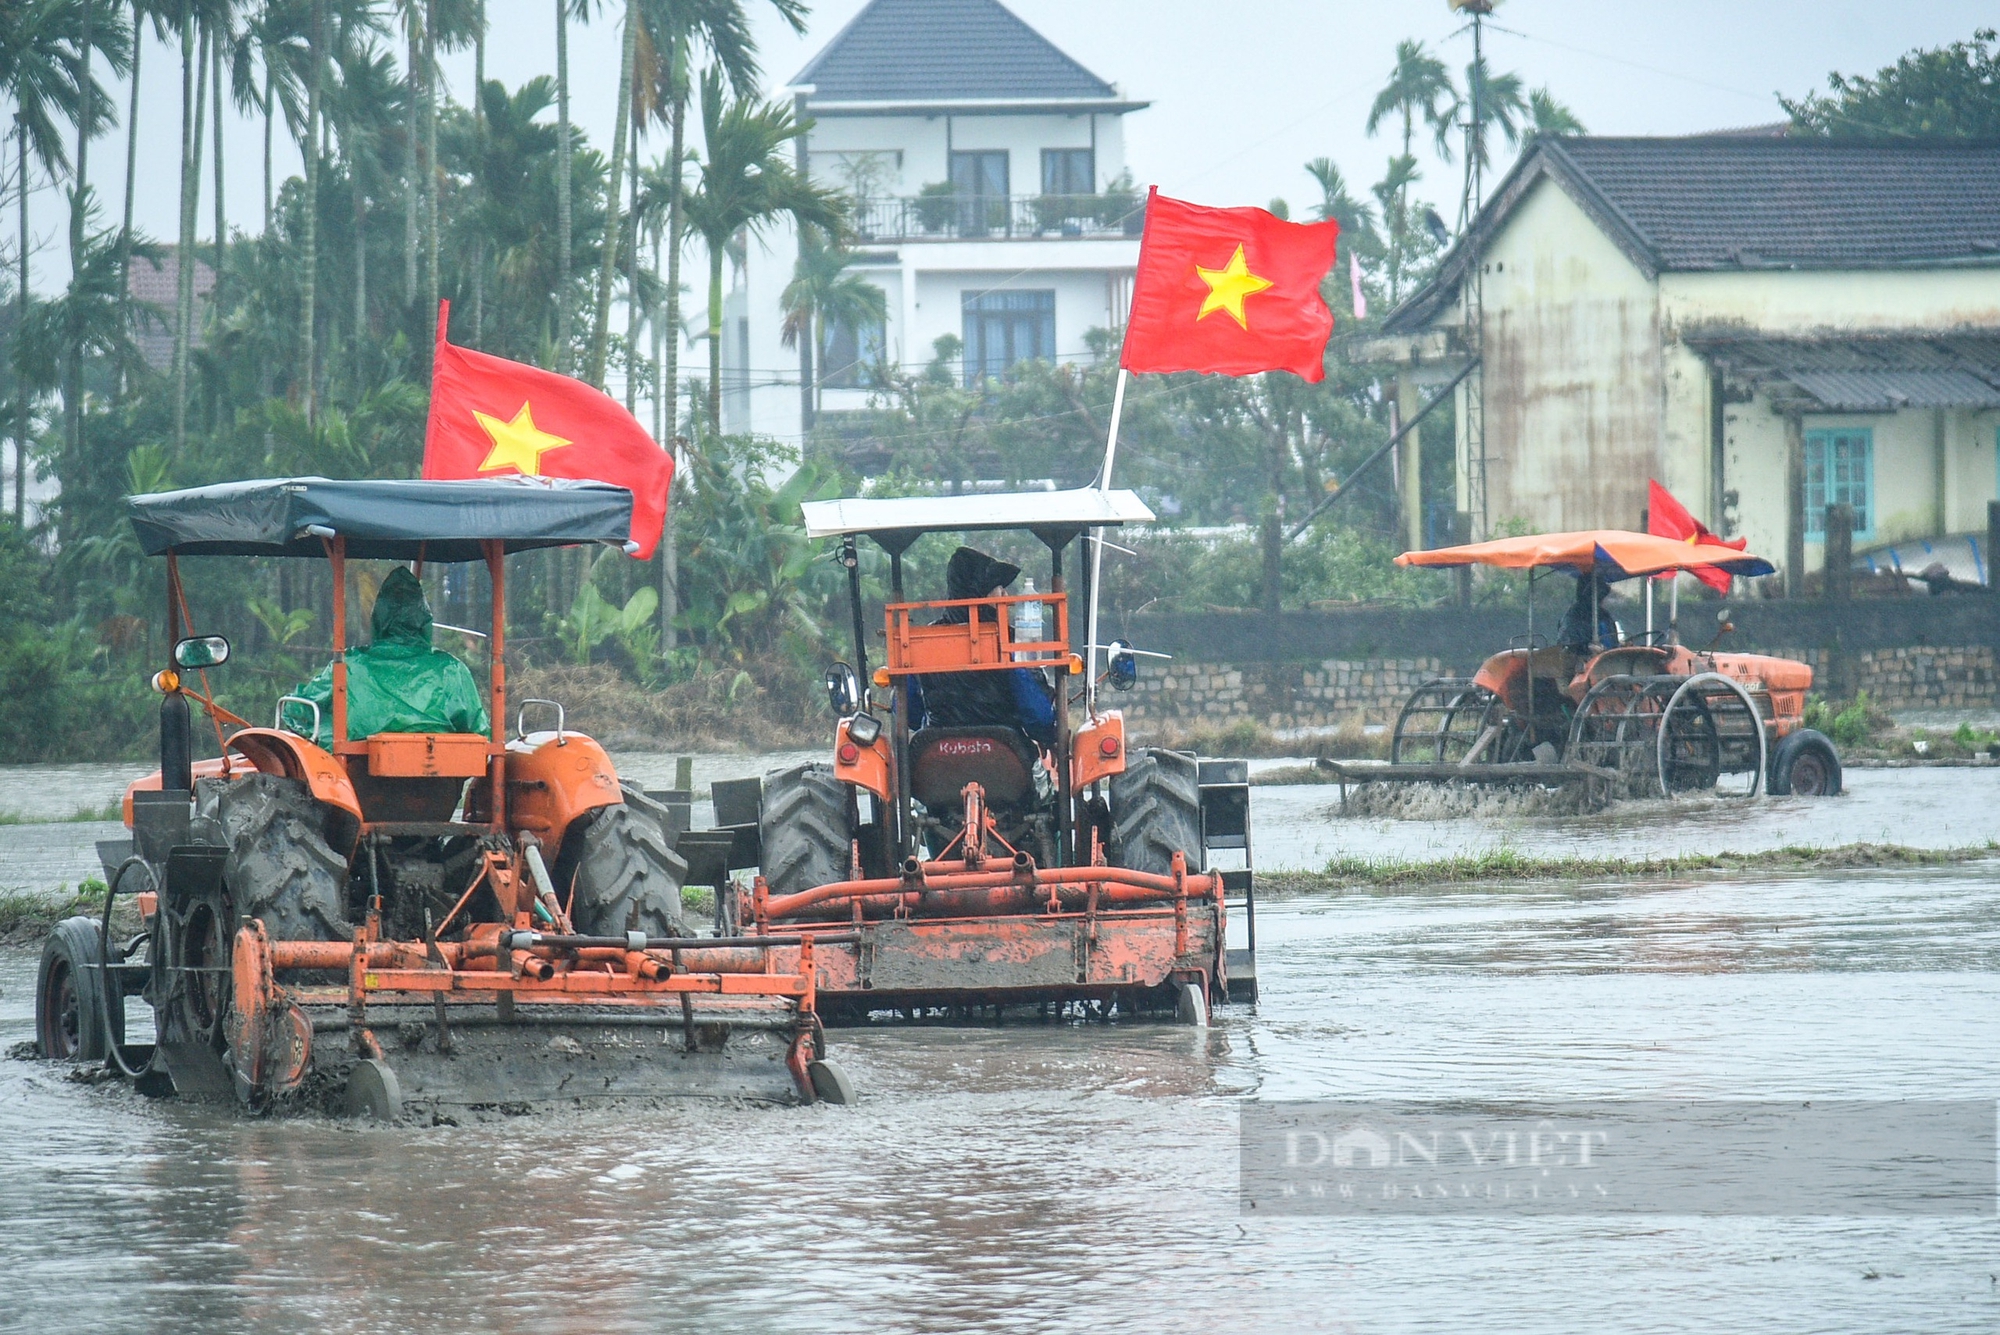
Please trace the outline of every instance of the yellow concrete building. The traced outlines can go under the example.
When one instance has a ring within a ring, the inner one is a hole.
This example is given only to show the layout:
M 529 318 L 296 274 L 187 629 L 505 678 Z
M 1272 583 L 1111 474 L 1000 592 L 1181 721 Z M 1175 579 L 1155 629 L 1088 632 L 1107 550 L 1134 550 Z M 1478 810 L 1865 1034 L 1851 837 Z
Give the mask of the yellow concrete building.
M 1637 525 L 1654 476 L 1714 528 L 1780 563 L 1792 581 L 1818 566 L 1825 506 L 1844 501 L 1856 509 L 1856 551 L 1908 539 L 1970 532 L 1984 579 L 1986 504 L 2000 495 L 2000 147 L 1845 143 L 1745 135 L 1665 139 L 1557 137 L 1532 144 L 1428 283 L 1387 317 L 1383 336 L 1349 346 L 1347 355 L 1395 368 L 1406 419 L 1426 386 L 1445 384 L 1477 355 L 1480 369 L 1456 389 L 1457 506 L 1478 536 L 1524 525 L 1536 531 Z

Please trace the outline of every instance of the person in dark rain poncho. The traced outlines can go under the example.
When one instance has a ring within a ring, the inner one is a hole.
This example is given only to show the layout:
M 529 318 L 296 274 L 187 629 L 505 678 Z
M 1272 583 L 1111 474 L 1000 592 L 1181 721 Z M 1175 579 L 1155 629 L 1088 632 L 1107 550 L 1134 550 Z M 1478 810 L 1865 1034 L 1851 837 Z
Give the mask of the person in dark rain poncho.
M 1050 691 L 1041 675 L 1027 667 L 1006 670 L 926 674 L 918 678 L 911 702 L 911 716 L 926 727 L 1011 726 L 1019 729 L 1039 745 L 1052 746 L 1055 740 L 1055 715 Z M 955 550 L 947 569 L 947 598 L 954 600 L 1000 596 L 1020 574 L 1019 567 L 965 546 Z M 964 624 L 967 620 L 968 608 L 947 608 L 936 624 Z M 993 617 L 993 609 L 979 609 L 984 620 Z

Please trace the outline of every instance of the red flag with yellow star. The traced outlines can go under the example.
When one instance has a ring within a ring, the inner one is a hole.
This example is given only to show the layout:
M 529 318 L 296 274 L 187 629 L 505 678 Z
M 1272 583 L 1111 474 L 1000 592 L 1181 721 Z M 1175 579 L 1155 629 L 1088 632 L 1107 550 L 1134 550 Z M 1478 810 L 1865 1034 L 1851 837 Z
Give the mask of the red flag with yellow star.
M 1324 349 L 1333 327 L 1333 315 L 1320 293 L 1321 284 L 1335 262 L 1338 225 L 1331 221 L 1297 225 L 1254 207 L 1209 208 L 1157 194 L 1150 194 L 1120 366 L 1135 372 L 1197 371 L 1237 375 L 1287 369 L 1314 383 L 1324 378 Z
M 597 481 L 626 488 L 634 495 L 631 536 L 635 559 L 649 559 L 662 533 L 674 461 L 618 402 L 582 381 L 452 344 L 445 338 L 449 303 L 441 301 L 422 477 L 429 479 L 470 479 L 522 475 Z

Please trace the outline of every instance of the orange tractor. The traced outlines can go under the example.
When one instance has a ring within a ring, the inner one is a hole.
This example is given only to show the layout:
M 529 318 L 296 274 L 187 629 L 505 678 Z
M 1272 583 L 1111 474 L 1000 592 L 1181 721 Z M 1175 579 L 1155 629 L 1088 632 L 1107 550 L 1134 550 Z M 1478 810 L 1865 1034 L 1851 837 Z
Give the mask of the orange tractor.
M 839 558 L 848 571 L 856 668 L 837 664 L 828 679 L 838 722 L 831 763 L 811 763 L 765 778 L 757 827 L 760 875 L 732 910 L 744 934 L 811 941 L 817 996 L 828 1018 L 859 1019 L 882 1011 L 970 1018 L 1020 1004 L 1061 1007 L 1079 1003 L 1097 1014 L 1162 1012 L 1205 1025 L 1213 1002 L 1255 987 L 1246 787 L 1242 773 L 1174 750 L 1127 747 L 1121 712 L 1097 708 L 1083 657 L 1072 652 L 1064 550 L 1086 551 L 1090 531 L 1153 518 L 1129 490 L 831 501 L 804 506 L 809 535 L 840 540 Z M 925 532 L 1031 531 L 1051 554 L 1048 591 L 924 602 L 905 599 L 903 554 Z M 1011 671 L 1041 679 L 1036 689 L 1053 695 L 1053 740 L 1038 742 L 1004 719 L 973 726 L 932 726 L 913 714 L 924 691 L 948 676 Z M 886 662 L 871 672 L 855 539 L 866 536 L 889 554 L 892 594 L 884 609 Z M 1129 690 L 1137 673 L 1132 650 L 1110 645 L 1106 682 Z M 1240 892 L 1247 945 L 1226 950 L 1227 892 Z M 1224 845 L 1245 851 L 1243 870 L 1205 871 L 1207 849 Z M 775 952 L 788 968 L 801 946 Z
M 147 1093 L 234 1098 L 255 1111 L 303 1107 L 395 1118 L 453 1108 L 688 1095 L 847 1102 L 852 1088 L 826 1055 L 815 1006 L 814 938 L 794 933 L 731 939 L 691 935 L 682 918 L 684 872 L 659 807 L 625 783 L 596 741 L 566 728 L 559 704 L 524 700 L 509 736 L 504 662 L 506 554 L 539 548 L 627 542 L 632 494 L 599 483 L 346 481 L 305 478 L 234 483 L 130 499 L 142 548 L 167 560 L 167 627 L 174 665 L 161 673 L 161 769 L 127 790 L 128 844 L 103 850 L 109 885 L 103 918 L 62 922 L 45 947 L 37 994 L 38 1041 L 45 1057 L 112 1060 Z M 316 698 L 286 697 L 274 727 L 257 727 L 214 702 L 205 681 L 230 655 L 226 639 L 192 632 L 179 558 L 198 555 L 321 558 L 331 562 L 333 654 L 325 720 Z M 347 648 L 348 563 L 357 560 L 484 564 L 492 593 L 486 700 L 463 665 L 431 650 L 427 607 L 405 671 Z M 490 732 L 421 725 L 433 659 L 463 680 L 471 717 L 490 709 Z M 399 712 L 395 729 L 353 736 L 354 703 L 388 697 Z M 151 1004 L 154 1043 L 125 1044 L 126 997 Z M 218 756 L 194 761 L 190 699 L 213 718 Z M 112 936 L 112 902 L 135 900 L 142 928 L 131 941 Z M 528 708 L 544 709 L 553 729 L 526 731 Z
M 1529 619 L 1527 638 L 1488 658 L 1471 678 L 1434 678 L 1415 689 L 1396 719 L 1389 767 L 1368 771 L 1367 778 L 1512 781 L 1599 776 L 1631 795 L 1665 795 L 1713 787 L 1724 774 L 1747 774 L 1752 794 L 1761 780 L 1772 794 L 1833 795 L 1841 791 L 1841 767 L 1830 740 L 1803 724 L 1812 668 L 1792 659 L 1683 646 L 1674 629 L 1649 630 L 1620 642 L 1608 631 L 1594 592 L 1612 582 L 1711 566 L 1746 577 L 1772 572 L 1770 563 L 1735 549 L 1696 545 L 1645 534 L 1605 530 L 1520 537 L 1400 555 L 1398 564 L 1433 567 L 1477 565 L 1528 571 Z M 1594 582 L 1583 642 L 1551 644 L 1535 632 L 1533 590 L 1538 572 L 1554 569 Z M 1731 630 L 1725 608 L 1717 638 Z

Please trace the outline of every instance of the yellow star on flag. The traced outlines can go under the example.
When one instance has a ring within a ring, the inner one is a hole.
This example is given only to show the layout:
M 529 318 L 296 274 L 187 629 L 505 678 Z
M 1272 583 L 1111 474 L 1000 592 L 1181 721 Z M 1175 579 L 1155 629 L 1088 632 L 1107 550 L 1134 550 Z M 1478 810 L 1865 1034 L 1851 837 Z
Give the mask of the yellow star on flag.
M 1209 287 L 1210 291 L 1203 301 L 1197 316 L 1198 320 L 1217 310 L 1225 311 L 1243 328 L 1247 330 L 1244 302 L 1247 297 L 1273 287 L 1272 281 L 1251 273 L 1247 266 L 1244 246 L 1240 243 L 1223 269 L 1215 270 L 1196 266 L 1195 272 Z
M 567 446 L 574 442 L 538 429 L 532 419 L 530 404 L 525 401 L 510 423 L 475 410 L 473 415 L 492 441 L 492 448 L 478 469 L 481 473 L 511 466 L 524 475 L 539 475 L 540 456 L 547 451 Z

